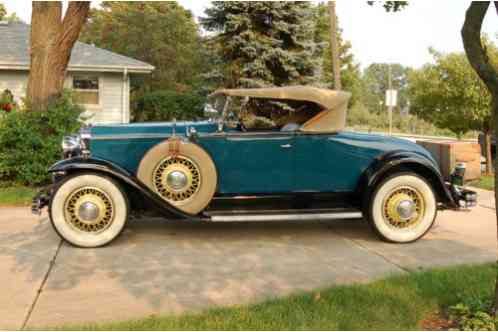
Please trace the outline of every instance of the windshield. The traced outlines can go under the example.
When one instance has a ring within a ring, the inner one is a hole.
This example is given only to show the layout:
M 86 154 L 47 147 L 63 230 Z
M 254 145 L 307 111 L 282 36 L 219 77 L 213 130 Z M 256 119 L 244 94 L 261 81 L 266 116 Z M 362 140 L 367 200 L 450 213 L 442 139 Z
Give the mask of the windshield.
M 288 100 L 284 100 L 265 98 L 255 98 L 218 95 L 210 100 L 205 109 L 210 112 L 210 117 L 221 120 L 229 127 L 234 128 L 241 125 L 245 130 L 262 130 L 266 129 L 277 130 L 284 128 L 297 128 L 323 110 L 321 107 L 315 103 L 307 101 Z

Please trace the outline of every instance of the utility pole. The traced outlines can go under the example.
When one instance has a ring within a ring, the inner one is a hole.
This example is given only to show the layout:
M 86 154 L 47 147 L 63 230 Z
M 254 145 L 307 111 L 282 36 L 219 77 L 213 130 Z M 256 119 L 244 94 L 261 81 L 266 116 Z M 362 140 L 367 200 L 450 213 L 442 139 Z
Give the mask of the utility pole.
M 392 118 L 393 108 L 393 104 L 391 101 L 388 105 L 389 126 L 389 134 L 391 137 L 392 133 Z M 388 88 L 391 93 L 392 91 L 392 69 L 391 64 L 389 64 L 388 71 Z M 393 98 L 393 96 L 390 97 Z
M 333 68 L 334 76 L 334 90 L 342 90 L 340 69 L 339 50 L 337 36 L 337 25 L 336 6 L 335 1 L 328 1 L 329 12 L 330 26 L 330 42 L 331 56 Z

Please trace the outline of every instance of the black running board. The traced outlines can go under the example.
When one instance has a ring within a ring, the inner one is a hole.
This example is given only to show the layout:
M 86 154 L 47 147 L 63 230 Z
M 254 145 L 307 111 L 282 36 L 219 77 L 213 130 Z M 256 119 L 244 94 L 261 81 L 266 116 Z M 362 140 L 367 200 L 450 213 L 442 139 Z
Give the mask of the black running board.
M 212 214 L 209 218 L 211 222 L 254 222 L 277 221 L 323 221 L 328 220 L 351 219 L 361 219 L 363 214 L 359 211 L 329 211 L 331 212 L 305 213 L 278 213 L 260 214 L 256 213 L 252 214 Z

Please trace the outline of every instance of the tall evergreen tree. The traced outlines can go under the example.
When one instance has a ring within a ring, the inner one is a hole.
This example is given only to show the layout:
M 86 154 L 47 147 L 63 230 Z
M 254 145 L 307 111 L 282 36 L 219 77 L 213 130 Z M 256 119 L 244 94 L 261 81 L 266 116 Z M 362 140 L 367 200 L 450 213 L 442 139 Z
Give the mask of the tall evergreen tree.
M 206 17 L 201 18 L 200 22 L 206 30 L 218 33 L 213 38 L 213 42 L 217 45 L 216 49 L 224 64 L 222 68 L 224 80 L 223 85 L 227 87 L 254 87 L 277 86 L 314 83 L 318 80 L 317 70 L 319 66 L 320 47 L 314 40 L 314 16 L 313 5 L 308 2 L 287 2 L 283 1 L 269 2 L 236 1 L 226 2 L 212 2 L 212 6 L 206 10 Z

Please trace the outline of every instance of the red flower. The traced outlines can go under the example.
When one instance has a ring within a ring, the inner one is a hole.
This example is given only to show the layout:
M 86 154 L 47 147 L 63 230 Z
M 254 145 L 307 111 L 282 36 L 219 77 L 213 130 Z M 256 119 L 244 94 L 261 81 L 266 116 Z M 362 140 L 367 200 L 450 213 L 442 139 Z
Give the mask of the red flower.
M 1 109 L 6 112 L 7 112 L 7 113 L 12 111 L 13 107 L 13 105 L 9 103 L 4 103 L 6 104 L 0 104 L 0 109 Z

